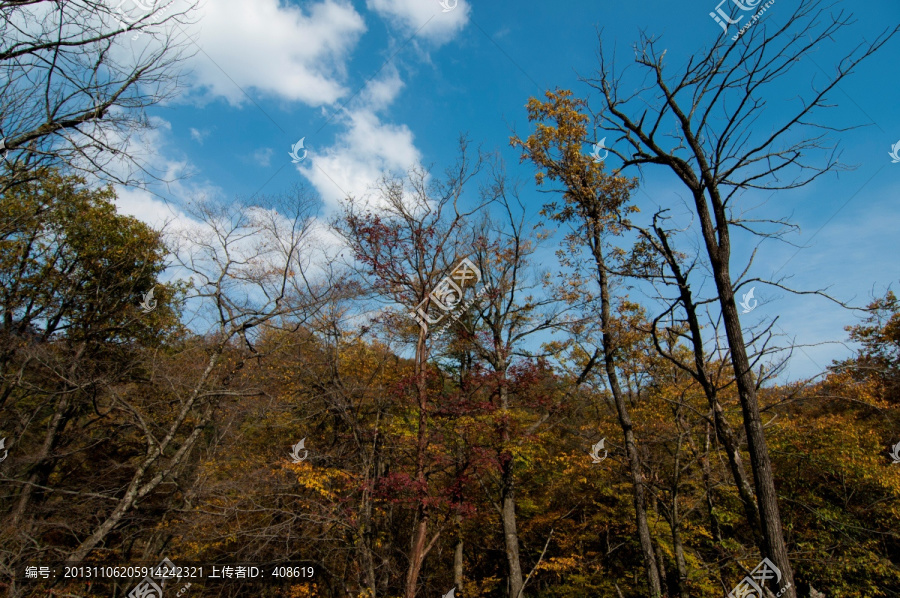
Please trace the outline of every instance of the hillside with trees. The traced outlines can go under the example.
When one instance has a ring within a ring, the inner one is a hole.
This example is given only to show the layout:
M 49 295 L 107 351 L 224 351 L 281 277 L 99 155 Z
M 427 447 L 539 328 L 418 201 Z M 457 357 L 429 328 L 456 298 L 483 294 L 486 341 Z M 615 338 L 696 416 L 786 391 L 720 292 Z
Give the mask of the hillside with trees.
M 777 241 L 792 222 L 751 220 L 737 207 L 748 188 L 779 192 L 802 186 L 842 166 L 817 150 L 828 131 L 832 91 L 897 33 L 895 28 L 847 53 L 824 85 L 809 91 L 795 113 L 767 113 L 762 89 L 789 73 L 796 58 L 848 23 L 827 17 L 820 0 L 800 0 L 786 29 L 751 29 L 739 43 L 723 40 L 678 71 L 653 38 L 641 38 L 631 61 L 605 53 L 580 90 L 555 88 L 528 99 L 506 147 L 486 152 L 474 134 L 460 137 L 453 164 L 383 173 L 366 199 L 347 194 L 341 209 L 323 218 L 316 192 L 303 184 L 277 194 L 218 203 L 203 198 L 182 206 L 191 222 L 157 228 L 117 210 L 115 199 L 137 170 L 121 170 L 117 131 L 148 126 L 145 110 L 175 90 L 186 49 L 174 38 L 104 81 L 90 76 L 117 34 L 84 21 L 79 44 L 32 28 L 15 31 L 34 38 L 0 46 L 4 154 L 0 186 L 0 584 L 8 596 L 123 597 L 140 579 L 80 581 L 23 579 L 26 565 L 174 562 L 309 567 L 310 576 L 262 586 L 241 578 L 219 583 L 193 581 L 177 596 L 200 597 L 717 598 L 724 596 L 863 598 L 900 597 L 900 302 L 890 289 L 853 306 L 821 289 L 794 289 L 786 278 L 762 279 L 748 275 L 753 256 L 736 247 L 736 234 Z M 753 286 L 845 304 L 847 355 L 806 380 L 784 375 L 795 345 L 771 317 L 747 324 Z M 664 168 L 680 187 L 661 203 L 685 209 L 642 210 L 642 172 Z M 732 593 L 765 560 L 779 572 L 743 594 Z M 70 55 L 36 84 L 24 76 L 53 53 Z M 583 151 L 604 135 L 618 136 L 607 161 Z M 39 2 L 0 2 L 8 25 Z M 640 70 L 641 89 L 619 78 L 612 62 Z M 504 160 L 520 160 L 535 178 L 517 181 Z M 545 202 L 534 220 L 523 197 L 535 189 Z M 186 584 L 170 581 L 165 597 Z M 59 84 L 55 68 L 72 74 Z

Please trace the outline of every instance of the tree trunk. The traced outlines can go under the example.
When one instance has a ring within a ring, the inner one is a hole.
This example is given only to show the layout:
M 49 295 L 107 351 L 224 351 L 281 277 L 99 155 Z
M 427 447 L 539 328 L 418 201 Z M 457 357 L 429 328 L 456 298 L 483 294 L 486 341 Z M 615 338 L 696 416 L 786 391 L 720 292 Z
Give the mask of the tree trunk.
M 510 482 L 510 486 L 506 488 L 502 498 L 501 511 L 509 573 L 509 598 L 518 598 L 522 590 L 523 580 L 519 554 L 519 545 L 515 510 L 514 491 Z M 508 472 L 511 467 L 506 467 L 504 471 L 504 477 L 511 476 Z
M 709 190 L 717 225 L 714 230 L 709 210 L 702 190 L 695 191 L 694 197 L 716 285 L 742 409 L 764 538 L 767 554 L 782 573 L 781 585 L 786 588 L 783 598 L 796 598 L 796 591 L 791 567 L 783 535 L 773 473 L 760 414 L 756 390 L 742 333 L 730 275 L 730 246 L 727 214 L 716 189 L 713 185 Z M 777 592 L 779 588 L 772 587 Z
M 424 558 L 429 515 L 427 504 L 427 482 L 425 474 L 425 464 L 427 444 L 427 389 L 426 370 L 427 352 L 426 339 L 427 331 L 424 327 L 420 330 L 416 349 L 415 378 L 418 408 L 419 412 L 416 451 L 416 482 L 417 504 L 414 531 L 411 539 L 409 561 L 404 594 L 405 598 L 415 598 L 418 580 Z
M 741 458 L 738 441 L 717 398 L 717 390 L 707 371 L 706 358 L 699 319 L 688 281 L 669 243 L 667 233 L 654 223 L 654 230 L 660 242 L 660 247 L 678 285 L 681 302 L 685 310 L 689 327 L 695 369 L 693 375 L 702 388 L 713 416 L 714 427 L 718 438 L 726 452 L 731 473 L 738 491 L 748 522 L 753 530 L 753 540 L 762 552 L 764 544 L 761 534 L 761 524 L 755 498 Z
M 499 366 L 498 372 L 501 377 L 500 396 L 501 407 L 503 452 L 501 456 L 501 515 L 508 568 L 508 598 L 519 598 L 523 588 L 523 579 L 519 551 L 519 543 L 515 507 L 515 496 L 513 462 L 512 454 L 506 449 L 510 439 L 508 420 L 509 400 L 505 374 L 507 367 L 504 360 Z
M 612 321 L 609 290 L 608 274 L 602 252 L 602 241 L 599 237 L 599 232 L 595 228 L 592 248 L 597 269 L 598 281 L 600 286 L 602 335 L 604 364 L 607 378 L 616 408 L 619 422 L 623 432 L 625 446 L 633 487 L 636 522 L 651 598 L 657 598 L 663 595 L 659 572 L 656 561 L 645 508 L 644 485 L 640 461 L 636 446 L 632 423 L 617 375 L 614 353 L 616 349 L 612 331 Z
M 363 492 L 362 500 L 363 504 L 361 510 L 362 515 L 360 525 L 359 533 L 361 546 L 361 564 L 363 571 L 364 584 L 369 593 L 368 598 L 375 598 L 377 595 L 373 548 L 374 532 L 372 528 L 372 499 L 370 491 L 367 487 Z
M 465 592 L 463 586 L 463 549 L 464 545 L 463 536 L 461 528 L 461 518 L 458 513 L 456 516 L 457 532 L 457 540 L 454 553 L 454 569 L 453 573 L 454 585 L 457 591 L 461 596 L 465 596 Z
M 680 598 L 688 598 L 685 586 L 687 578 L 687 569 L 680 532 L 680 520 L 679 503 L 681 471 L 681 459 L 683 438 L 690 435 L 683 423 L 684 419 L 679 408 L 674 409 L 674 415 L 680 431 L 676 448 L 670 492 L 671 496 L 671 505 L 669 521 L 677 570 L 677 593 Z
M 414 532 L 411 543 L 410 554 L 410 564 L 407 573 L 405 591 L 405 598 L 415 598 L 416 594 L 418 578 L 424 558 L 425 545 L 427 529 L 427 522 L 424 505 L 421 503 L 417 509 L 417 521 L 414 527 Z
M 718 554 L 717 574 L 722 587 L 727 587 L 723 573 L 722 564 L 731 558 L 723 548 L 723 540 L 721 532 L 721 528 L 715 513 L 715 509 L 713 499 L 713 492 L 711 478 L 711 470 L 709 462 L 709 452 L 711 443 L 710 424 L 707 424 L 705 436 L 704 452 L 699 458 L 702 469 L 702 475 L 705 491 L 705 499 L 712 534 L 716 544 L 715 546 Z M 688 436 L 695 454 L 700 455 L 693 443 L 693 438 Z
M 676 525 L 672 527 L 672 535 L 676 564 L 678 571 L 678 581 L 677 590 L 680 598 L 689 598 L 685 585 L 688 576 L 682 541 L 680 534 L 680 523 L 677 512 L 673 514 L 673 518 L 676 522 Z M 677 502 L 675 507 L 677 511 Z

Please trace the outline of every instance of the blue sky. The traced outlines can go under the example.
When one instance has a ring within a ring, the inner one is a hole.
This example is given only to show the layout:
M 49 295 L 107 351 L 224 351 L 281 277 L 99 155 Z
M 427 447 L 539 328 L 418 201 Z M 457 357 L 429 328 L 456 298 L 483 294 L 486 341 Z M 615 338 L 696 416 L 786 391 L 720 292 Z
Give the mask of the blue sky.
M 120 190 L 120 209 L 152 222 L 176 209 L 180 202 L 201 193 L 225 201 L 258 193 L 276 194 L 299 182 L 308 184 L 323 198 L 322 216 L 330 215 L 344 192 L 362 193 L 384 169 L 402 170 L 416 162 L 440 171 L 454 159 L 458 134 L 467 132 L 473 143 L 501 151 L 511 174 L 523 180 L 523 197 L 534 215 L 548 197 L 535 191 L 532 172 L 507 143 L 512 130 L 527 136 L 526 100 L 548 88 L 565 87 L 582 96 L 591 92 L 577 77 L 592 75 L 597 68 L 598 30 L 608 48 L 615 47 L 620 68 L 629 64 L 641 30 L 658 37 L 673 68 L 679 67 L 690 53 L 708 47 L 722 32 L 709 16 L 715 1 L 617 3 L 601 0 L 569 0 L 560 4 L 532 1 L 475 4 L 464 0 L 445 13 L 438 0 L 365 0 L 345 1 L 207 0 L 197 14 L 195 55 L 190 61 L 189 86 L 181 97 L 150 112 L 160 127 L 145 141 L 156 154 L 156 164 L 171 173 L 193 172 L 191 179 L 153 190 L 169 203 L 136 188 Z M 802 231 L 789 239 L 804 249 L 769 241 L 759 248 L 752 273 L 759 276 L 788 275 L 794 288 L 828 288 L 832 295 L 860 306 L 900 279 L 900 163 L 892 164 L 888 152 L 900 138 L 896 57 L 900 51 L 899 37 L 867 62 L 830 97 L 837 106 L 826 114 L 837 125 L 869 125 L 831 136 L 855 170 L 829 175 L 800 190 L 745 198 L 757 217 L 789 217 Z M 777 330 L 803 344 L 845 339 L 844 326 L 855 321 L 854 314 L 817 297 L 795 297 L 777 289 L 758 287 L 759 309 L 746 316 L 748 325 L 778 316 Z M 858 22 L 835 39 L 835 44 L 817 50 L 795 75 L 771 87 L 772 115 L 832 70 L 836 56 L 900 20 L 900 5 L 894 0 L 873 0 L 862 5 L 838 1 L 837 9 L 854 10 Z M 635 201 L 643 212 L 687 196 L 664 172 L 647 169 Z M 848 350 L 836 344 L 796 351 L 785 376 L 795 378 L 813 375 Z M 758 26 L 781 25 L 795 3 L 777 0 Z M 292 164 L 287 152 L 302 137 L 310 154 L 300 165 Z M 751 239 L 735 239 L 734 261 L 742 264 L 754 246 Z

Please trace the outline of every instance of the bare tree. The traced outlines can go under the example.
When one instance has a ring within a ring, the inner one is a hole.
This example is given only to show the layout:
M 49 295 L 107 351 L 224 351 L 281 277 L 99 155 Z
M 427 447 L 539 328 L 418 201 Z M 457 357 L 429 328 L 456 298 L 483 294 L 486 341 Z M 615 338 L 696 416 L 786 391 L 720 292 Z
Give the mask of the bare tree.
M 796 589 L 782 529 L 772 468 L 762 424 L 755 385 L 735 300 L 737 285 L 731 274 L 731 232 L 736 226 L 764 236 L 766 232 L 734 212 L 734 203 L 746 190 L 778 191 L 800 187 L 841 166 L 832 152 L 819 166 L 806 160 L 810 153 L 828 149 L 823 138 L 831 127 L 813 120 L 827 105 L 828 95 L 865 59 L 874 53 L 899 31 L 900 27 L 890 28 L 871 42 L 861 43 L 847 54 L 827 80 L 804 95 L 798 108 L 768 116 L 765 92 L 770 84 L 791 74 L 803 58 L 852 22 L 844 12 L 830 13 L 833 3 L 826 0 L 799 0 L 791 14 L 782 15 L 783 27 L 774 26 L 764 19 L 733 43 L 727 35 L 719 38 L 709 50 L 693 55 L 678 75 L 670 75 L 656 39 L 642 35 L 634 60 L 648 82 L 631 93 L 622 93 L 623 88 L 633 89 L 609 66 L 601 41 L 599 73 L 585 81 L 601 93 L 601 105 L 595 116 L 601 130 L 620 134 L 611 151 L 624 160 L 623 168 L 658 164 L 670 170 L 691 193 L 715 284 L 739 393 L 767 556 L 781 569 L 787 598 L 796 598 Z
M 695 297 L 690 281 L 692 272 L 697 264 L 697 259 L 683 263 L 688 257 L 675 251 L 671 239 L 672 232 L 664 228 L 663 210 L 654 215 L 652 228 L 632 227 L 641 234 L 642 240 L 635 248 L 637 261 L 644 261 L 643 268 L 633 263 L 643 272 L 632 272 L 651 281 L 659 281 L 677 288 L 676 298 L 664 300 L 668 306 L 653 321 L 648 331 L 659 354 L 694 379 L 703 391 L 710 409 L 710 423 L 723 447 L 756 544 L 761 550 L 764 546 L 760 534 L 760 520 L 753 491 L 741 457 L 738 439 L 726 417 L 718 396 L 721 389 L 732 383 L 732 378 L 722 373 L 722 362 L 718 357 L 722 354 L 719 346 L 720 334 L 713 334 L 714 348 L 707 353 L 707 345 L 702 333 L 701 310 L 716 300 Z M 690 359 L 686 360 L 680 356 L 671 342 L 672 338 L 686 341 L 691 349 Z M 656 261 L 656 257 L 666 264 L 667 275 Z M 665 323 L 665 340 L 660 338 L 661 323 Z M 719 328 L 716 321 L 710 321 L 709 326 L 716 332 Z
M 118 183 L 135 183 L 137 173 L 152 174 L 135 154 L 131 144 L 134 134 L 151 126 L 144 109 L 172 97 L 180 88 L 180 67 L 190 47 L 182 26 L 191 23 L 195 0 L 132 0 L 122 3 L 100 0 L 0 0 L 0 157 L 9 171 L 0 184 L 0 192 L 29 179 L 39 165 L 85 172 Z

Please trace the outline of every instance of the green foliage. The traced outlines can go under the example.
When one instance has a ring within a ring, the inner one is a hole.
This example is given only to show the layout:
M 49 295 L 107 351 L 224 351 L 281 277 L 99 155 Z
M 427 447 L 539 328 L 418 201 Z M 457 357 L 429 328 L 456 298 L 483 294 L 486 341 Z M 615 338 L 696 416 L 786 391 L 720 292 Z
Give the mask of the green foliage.
M 0 299 L 4 314 L 4 331 L 16 334 L 34 334 L 46 338 L 62 335 L 71 342 L 123 341 L 139 338 L 145 341 L 158 334 L 160 327 L 171 326 L 177 321 L 177 312 L 169 305 L 175 289 L 158 285 L 157 277 L 164 270 L 166 253 L 159 233 L 134 218 L 118 215 L 112 202 L 114 195 L 112 189 L 93 190 L 85 187 L 83 180 L 76 177 L 63 177 L 52 171 L 42 171 L 34 181 L 16 187 L 0 196 Z M 142 320 L 138 305 L 142 296 L 153 287 L 159 306 L 150 316 L 153 326 Z

